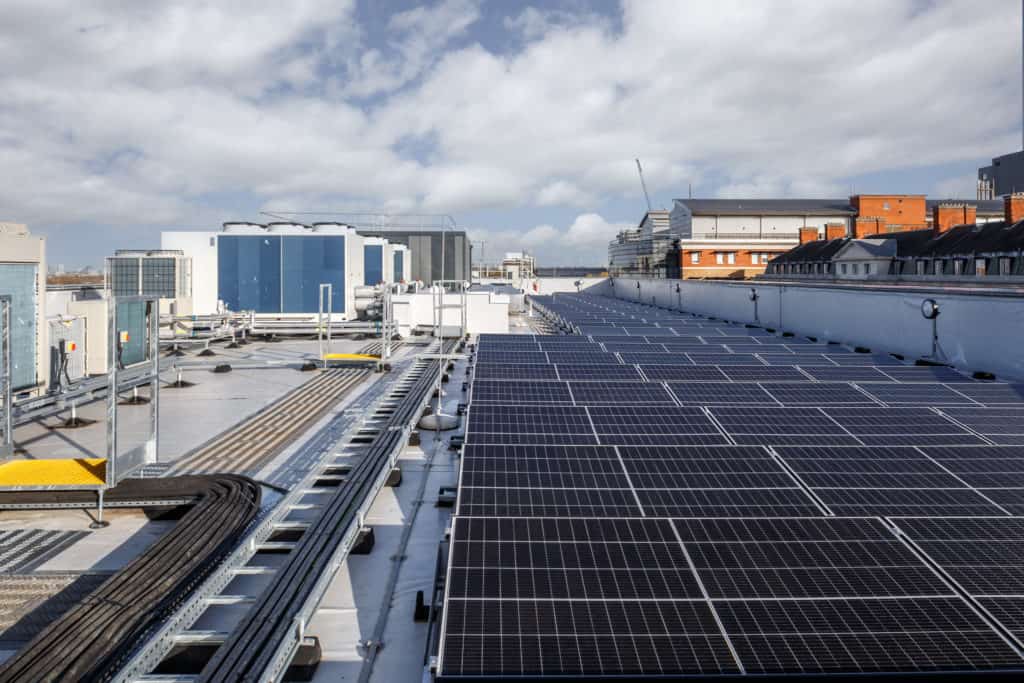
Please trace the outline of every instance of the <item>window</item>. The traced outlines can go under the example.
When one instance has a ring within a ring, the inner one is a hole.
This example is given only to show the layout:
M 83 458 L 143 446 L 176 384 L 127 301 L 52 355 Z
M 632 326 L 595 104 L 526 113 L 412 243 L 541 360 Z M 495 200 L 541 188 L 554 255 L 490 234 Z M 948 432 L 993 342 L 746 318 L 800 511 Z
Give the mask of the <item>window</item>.
M 944 261 L 939 259 L 934 260 L 934 275 L 941 275 L 944 273 L 945 269 Z
M 866 275 L 870 275 L 872 271 L 872 264 L 868 263 L 864 263 L 864 274 Z
M 927 262 L 924 260 L 918 260 L 916 263 L 916 275 L 926 275 Z
M 727 259 L 726 259 L 728 264 L 732 265 L 736 263 L 736 254 L 733 252 L 728 252 L 726 255 Z
M 888 211 L 890 210 L 890 205 L 888 201 L 884 202 L 883 203 L 883 210 Z
M 975 275 L 980 276 L 985 276 L 987 273 L 987 259 L 981 258 L 975 260 Z
M 700 252 L 693 251 L 695 252 L 690 252 L 690 260 L 691 264 L 699 264 L 700 260 Z
M 964 263 L 962 259 L 955 259 L 953 262 L 953 275 L 963 275 L 963 267 Z
M 755 252 L 751 252 L 750 256 L 751 258 L 751 263 L 754 265 L 758 265 L 759 259 L 759 254 Z
M 847 274 L 847 264 L 843 263 L 842 265 L 841 263 L 841 272 L 843 275 Z
M 721 252 L 717 252 L 716 255 L 716 264 L 721 265 L 724 263 L 724 254 Z
M 1012 269 L 1011 258 L 1007 257 L 999 257 L 999 275 L 1009 275 L 1012 273 Z
M 859 274 L 859 264 L 855 263 L 851 265 L 852 270 L 852 274 L 856 275 Z

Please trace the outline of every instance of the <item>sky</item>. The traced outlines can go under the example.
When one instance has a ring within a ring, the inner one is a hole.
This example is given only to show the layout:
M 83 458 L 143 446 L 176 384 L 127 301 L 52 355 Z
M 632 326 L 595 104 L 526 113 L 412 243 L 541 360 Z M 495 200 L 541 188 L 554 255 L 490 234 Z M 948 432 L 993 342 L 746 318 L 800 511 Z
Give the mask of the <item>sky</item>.
M 519 3 L 512 0 L 162 0 L 4 0 L 0 39 L 0 220 L 21 222 L 48 239 L 48 261 L 71 268 L 99 264 L 117 248 L 158 248 L 161 229 L 216 229 L 226 220 L 271 221 L 262 213 L 295 211 L 447 214 L 472 236 L 487 262 L 519 248 L 535 254 L 540 265 L 601 265 L 616 231 L 638 224 L 646 208 L 634 159 L 641 159 L 654 208 L 670 208 L 674 196 L 759 197 L 843 197 L 855 192 L 925 193 L 943 197 L 974 197 L 976 170 L 993 156 L 1021 149 L 1021 3 L 1017 0 L 545 0 Z

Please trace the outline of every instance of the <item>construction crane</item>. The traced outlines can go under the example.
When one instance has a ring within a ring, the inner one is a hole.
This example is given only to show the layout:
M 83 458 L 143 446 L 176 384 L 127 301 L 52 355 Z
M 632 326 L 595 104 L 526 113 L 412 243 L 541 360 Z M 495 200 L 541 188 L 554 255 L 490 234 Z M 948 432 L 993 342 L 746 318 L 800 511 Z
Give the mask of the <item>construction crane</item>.
M 652 207 L 646 186 L 643 175 L 641 164 L 639 159 L 637 157 L 636 163 L 638 170 L 639 175 L 642 188 L 645 198 L 648 210 L 648 212 L 652 211 Z

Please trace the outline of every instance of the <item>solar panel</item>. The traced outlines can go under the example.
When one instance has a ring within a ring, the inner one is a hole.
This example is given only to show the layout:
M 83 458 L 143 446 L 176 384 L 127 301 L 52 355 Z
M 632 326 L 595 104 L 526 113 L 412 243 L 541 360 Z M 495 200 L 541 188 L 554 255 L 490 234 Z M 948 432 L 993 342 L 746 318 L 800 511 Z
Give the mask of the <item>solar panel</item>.
M 790 353 L 758 353 L 757 357 L 765 364 L 773 366 L 819 366 L 836 367 L 836 364 L 831 361 L 827 356 L 821 354 L 811 355 L 801 355 Z
M 471 399 L 473 403 L 531 404 L 546 403 L 557 403 L 572 404 L 573 400 L 567 384 L 563 382 L 497 381 L 482 380 L 473 381 Z
M 859 366 L 863 365 L 874 366 L 903 366 L 900 360 L 886 354 L 853 354 L 835 353 L 828 355 L 828 358 L 838 365 L 843 366 Z
M 898 527 L 932 560 L 972 596 L 989 596 L 1024 595 L 1024 519 L 1009 517 L 997 518 L 910 518 L 897 520 Z
M 976 403 L 964 395 L 942 384 L 928 383 L 921 383 L 903 384 L 890 383 L 886 384 L 867 384 L 862 389 L 879 400 L 891 405 L 924 405 L 928 406 L 945 405 L 976 405 Z
M 495 363 L 518 364 L 528 363 L 531 364 L 545 364 L 549 362 L 547 355 L 543 352 L 539 351 L 517 351 L 495 350 L 480 349 L 476 355 L 477 362 L 490 364 Z
M 760 382 L 764 381 L 781 382 L 811 382 L 810 378 L 794 367 L 755 365 L 751 366 L 742 365 L 738 366 L 721 366 L 721 372 L 734 381 L 745 382 Z
M 480 380 L 519 380 L 544 381 L 559 380 L 558 375 L 553 365 L 533 364 L 478 363 L 474 370 L 474 378 Z
M 838 405 L 876 405 L 871 397 L 857 390 L 854 386 L 844 383 L 765 383 L 761 384 L 762 388 L 783 405 L 801 406 Z
M 639 352 L 642 353 L 667 353 L 668 349 L 663 344 L 639 343 L 620 343 L 606 342 L 602 345 L 606 351 L 612 353 L 620 352 L 633 353 Z
M 647 364 L 639 367 L 648 381 L 697 381 L 701 382 L 718 381 L 730 381 L 723 371 L 716 366 L 668 365 Z
M 957 383 L 972 383 L 976 381 L 958 372 L 952 368 L 939 366 L 901 366 L 899 367 L 887 367 L 882 371 L 887 375 L 900 382 Z
M 695 365 L 755 365 L 762 364 L 755 355 L 751 354 L 735 353 L 706 353 L 688 352 L 687 354 Z
M 776 401 L 756 383 L 671 382 L 668 386 L 682 405 L 724 405 L 761 404 L 777 405 Z
M 619 365 L 599 364 L 595 365 L 573 364 L 561 364 L 556 366 L 558 376 L 561 380 L 572 381 L 594 381 L 611 382 L 628 381 L 637 382 L 643 379 L 634 365 Z
M 596 352 L 601 348 L 595 344 L 595 352 L 591 353 L 581 353 L 549 351 L 547 354 L 550 362 L 558 365 L 567 364 L 619 364 L 619 361 L 615 354 L 602 352 Z
M 942 407 L 941 412 L 957 422 L 980 434 L 993 443 L 1008 445 L 1024 445 L 1024 409 L 1014 408 L 974 408 Z
M 949 386 L 957 392 L 976 402 L 991 406 L 1016 406 L 1024 408 L 1024 384 L 1012 384 L 976 382 L 972 383 L 960 383 Z
M 774 449 L 807 486 L 837 514 L 844 515 L 998 515 L 1004 512 L 960 479 L 916 448 L 876 448 L 778 448 Z
M 693 361 L 685 353 L 646 353 L 620 352 L 619 355 L 625 364 L 643 364 L 678 365 L 693 365 Z
M 974 445 L 985 444 L 983 440 L 963 427 L 926 408 L 891 408 L 880 410 L 869 408 L 846 408 L 824 407 L 823 412 L 866 445 Z
M 894 381 L 891 377 L 883 373 L 877 368 L 869 366 L 842 367 L 838 366 L 814 366 L 800 365 L 802 371 L 816 380 L 826 382 L 889 382 Z
M 708 410 L 711 415 L 723 428 L 733 441 L 739 444 L 788 445 L 860 445 L 860 441 L 832 419 L 816 408 L 757 407 L 714 407 Z
M 990 443 L 1024 444 L 1024 387 L 978 382 L 948 368 L 906 365 L 886 354 L 861 354 L 800 338 L 780 338 L 727 322 L 671 315 L 642 304 L 582 295 L 541 298 L 564 318 L 601 336 L 614 354 L 579 338 L 575 341 L 482 344 L 476 367 L 461 465 L 438 678 L 671 677 L 724 673 L 771 674 L 972 672 L 994 667 L 1024 671 L 1019 651 L 991 626 L 993 617 L 1024 638 L 1024 560 L 1024 528 L 991 526 L 1024 512 L 1024 449 Z M 527 349 L 547 349 L 544 363 L 510 361 Z M 954 528 L 927 530 L 906 520 L 956 520 Z M 991 612 L 983 615 L 964 598 L 965 593 Z
M 737 673 L 739 669 L 676 539 L 668 522 L 655 520 L 484 520 L 457 517 L 453 527 L 449 594 L 445 609 L 445 636 L 439 656 L 438 679 L 472 676 L 531 677 L 605 675 L 671 675 Z
M 634 404 L 652 404 L 675 405 L 670 394 L 661 384 L 640 382 L 618 382 L 606 384 L 598 382 L 571 382 L 569 386 L 577 405 L 591 405 L 625 403 Z

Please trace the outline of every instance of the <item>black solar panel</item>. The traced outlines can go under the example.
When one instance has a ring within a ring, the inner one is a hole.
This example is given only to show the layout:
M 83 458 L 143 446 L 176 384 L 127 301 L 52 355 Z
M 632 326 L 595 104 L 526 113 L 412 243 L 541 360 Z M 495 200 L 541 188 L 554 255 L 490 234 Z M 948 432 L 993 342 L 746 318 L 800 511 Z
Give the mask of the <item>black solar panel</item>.
M 499 381 L 481 380 L 475 380 L 472 387 L 472 402 L 476 404 L 490 403 L 519 404 L 558 403 L 572 404 L 572 396 L 566 383 L 562 382 Z
M 695 381 L 704 382 L 729 381 L 729 377 L 720 369 L 716 366 L 668 365 L 653 365 L 649 364 L 640 366 L 640 370 L 649 381 Z
M 557 375 L 561 380 L 572 381 L 594 381 L 609 382 L 630 381 L 634 382 L 641 381 L 642 377 L 634 365 L 620 365 L 600 364 L 594 365 L 572 364 L 561 364 L 557 366 Z
M 777 405 L 776 401 L 756 383 L 739 383 L 673 382 L 668 385 L 682 405 L 724 405 L 762 404 Z
M 1024 517 L 1024 471 L 1024 448 L 998 444 L 1024 444 L 1024 387 L 972 379 L 947 367 L 911 367 L 886 354 L 863 354 L 801 338 L 778 337 L 730 323 L 667 313 L 645 305 L 585 295 L 540 297 L 567 319 L 608 341 L 609 353 L 577 336 L 504 343 L 498 336 L 481 344 L 471 395 L 446 594 L 438 680 L 531 678 L 678 677 L 705 674 L 847 674 L 969 673 L 992 668 L 1024 671 L 1021 653 L 991 625 L 998 618 L 1005 632 L 1024 638 Z M 982 616 L 962 595 L 989 611 Z
M 480 363 L 475 366 L 474 377 L 478 380 L 519 380 L 544 381 L 559 380 L 558 375 L 553 365 L 535 364 L 513 364 L 491 363 Z
M 953 389 L 941 384 L 930 383 L 914 383 L 902 384 L 891 383 L 887 384 L 868 384 L 862 389 L 879 400 L 890 405 L 924 405 L 928 406 L 949 405 L 961 405 L 968 406 L 977 404 L 966 396 Z
M 650 364 L 673 365 L 693 365 L 693 362 L 687 354 L 674 352 L 662 353 L 648 353 L 620 352 L 619 355 L 624 363 L 629 364 Z
M 742 365 L 738 366 L 729 365 L 721 367 L 721 372 L 731 379 L 738 382 L 811 382 L 810 378 L 795 367 L 755 365 L 751 366 Z
M 871 397 L 857 390 L 854 386 L 844 383 L 771 383 L 765 382 L 760 385 L 775 399 L 783 405 L 804 406 L 868 405 L 877 405 Z
M 617 382 L 604 384 L 599 382 L 571 382 L 569 386 L 577 405 L 593 405 L 622 403 L 635 404 L 675 405 L 670 394 L 661 384 L 641 382 Z
M 844 367 L 835 366 L 831 367 L 801 365 L 801 369 L 816 380 L 824 382 L 890 382 L 894 380 L 876 368 L 868 366 Z

